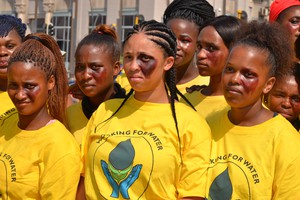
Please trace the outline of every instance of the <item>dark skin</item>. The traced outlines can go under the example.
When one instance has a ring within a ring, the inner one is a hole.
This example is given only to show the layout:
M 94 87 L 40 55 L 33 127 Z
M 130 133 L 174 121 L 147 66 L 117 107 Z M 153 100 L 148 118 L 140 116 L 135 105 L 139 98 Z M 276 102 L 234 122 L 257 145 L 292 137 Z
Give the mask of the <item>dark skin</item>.
M 14 29 L 10 31 L 6 37 L 0 37 L 0 91 L 6 91 L 7 89 L 7 71 L 8 61 L 11 55 L 16 48 L 22 43 L 22 39 L 17 32 Z

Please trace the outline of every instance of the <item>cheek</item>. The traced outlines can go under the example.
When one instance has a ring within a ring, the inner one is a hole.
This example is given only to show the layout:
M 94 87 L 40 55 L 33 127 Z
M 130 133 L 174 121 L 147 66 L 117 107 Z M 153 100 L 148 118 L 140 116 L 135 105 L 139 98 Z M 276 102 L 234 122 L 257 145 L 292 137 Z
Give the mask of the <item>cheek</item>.
M 157 64 L 156 60 L 153 59 L 147 62 L 144 62 L 140 60 L 137 60 L 137 63 L 140 67 L 144 75 L 147 76 L 151 75 L 155 68 Z
M 241 80 L 244 88 L 247 93 L 252 93 L 256 91 L 257 89 L 258 81 L 257 77 L 256 79 L 250 79 L 250 80 L 243 77 Z
M 209 63 L 208 63 L 212 69 L 222 72 L 223 69 L 225 65 L 226 57 L 223 53 L 219 52 L 214 52 L 209 54 L 208 53 L 207 57 L 209 61 Z

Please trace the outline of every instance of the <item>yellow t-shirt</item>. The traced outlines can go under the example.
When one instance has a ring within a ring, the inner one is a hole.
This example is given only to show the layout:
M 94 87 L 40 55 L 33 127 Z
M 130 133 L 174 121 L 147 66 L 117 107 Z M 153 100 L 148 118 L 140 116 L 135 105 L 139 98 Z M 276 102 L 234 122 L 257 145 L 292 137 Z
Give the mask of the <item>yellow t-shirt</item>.
M 7 92 L 4 92 L 0 91 L 0 116 L 7 111 L 9 111 L 13 109 L 14 110 L 13 108 L 15 107 L 9 96 Z
M 198 76 L 192 80 L 186 83 L 182 84 L 178 84 L 176 85 L 179 91 L 185 96 L 186 96 L 187 92 L 186 93 L 186 88 L 190 87 L 194 85 L 200 85 L 198 86 L 204 85 L 208 85 L 209 83 L 209 78 L 210 80 L 209 76 L 199 76 L 201 75 Z
M 201 93 L 201 91 L 195 91 L 191 93 L 188 93 L 185 95 L 195 108 L 200 115 L 204 118 L 206 119 L 216 112 L 230 106 L 226 103 L 226 100 L 223 95 L 215 96 L 206 96 Z M 186 100 L 185 102 L 183 99 L 179 100 L 186 104 Z
M 132 95 L 117 113 L 110 119 L 106 121 L 119 106 L 123 100 L 116 99 L 110 100 L 101 104 L 90 120 L 87 127 L 87 134 L 83 142 L 83 155 L 85 159 L 85 188 L 87 199 L 172 199 L 176 199 L 189 196 L 197 196 L 204 197 L 205 193 L 206 178 L 210 152 L 210 130 L 205 120 L 198 115 L 194 110 L 179 102 L 175 104 L 179 133 L 180 137 L 177 134 L 174 119 L 173 121 L 170 105 L 138 101 Z
M 120 74 L 116 77 L 116 82 L 120 84 L 120 86 L 126 90 L 126 94 L 131 90 L 131 86 L 128 80 L 124 71 L 123 69 Z
M 210 163 L 208 174 L 207 197 L 209 199 L 291 199 L 300 199 L 300 135 L 288 121 L 280 115 L 278 115 L 267 121 L 258 125 L 248 127 L 244 126 L 237 126 L 231 123 L 227 116 L 228 109 L 217 114 L 208 121 L 212 132 L 212 149 Z
M 78 144 L 81 146 L 82 142 L 82 138 L 85 131 L 86 126 L 88 122 L 88 118 L 84 115 L 81 101 L 72 105 L 67 108 L 67 119 L 69 130 L 74 136 Z
M 56 121 L 38 130 L 28 131 L 19 129 L 17 125 L 18 121 L 18 115 L 16 111 L 0 121 L 0 175 L 0 199 L 10 200 L 25 199 L 75 199 L 81 168 L 80 157 L 80 153 L 78 145 L 69 131 L 58 121 Z

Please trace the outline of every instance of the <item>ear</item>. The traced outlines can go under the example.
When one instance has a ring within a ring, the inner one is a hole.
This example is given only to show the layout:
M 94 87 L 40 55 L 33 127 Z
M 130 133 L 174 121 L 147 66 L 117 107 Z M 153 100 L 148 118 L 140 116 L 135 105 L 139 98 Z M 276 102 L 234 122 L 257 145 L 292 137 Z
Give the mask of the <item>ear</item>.
M 275 83 L 276 79 L 275 77 L 270 77 L 267 81 L 263 89 L 263 94 L 267 94 L 272 88 Z
M 48 81 L 48 90 L 52 90 L 54 88 L 55 84 L 55 79 L 53 75 L 52 74 Z
M 116 76 L 120 73 L 121 69 L 120 65 L 120 61 L 116 61 L 113 66 L 113 75 Z
M 167 59 L 165 61 L 164 70 L 167 71 L 172 67 L 173 67 L 175 60 L 175 58 L 171 56 L 167 57 Z

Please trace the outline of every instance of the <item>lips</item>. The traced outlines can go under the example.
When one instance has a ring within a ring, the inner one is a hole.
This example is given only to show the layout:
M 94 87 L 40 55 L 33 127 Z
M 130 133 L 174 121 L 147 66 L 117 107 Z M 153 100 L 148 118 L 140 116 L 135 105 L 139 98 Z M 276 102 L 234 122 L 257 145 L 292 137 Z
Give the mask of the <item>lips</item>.
M 4 61 L 0 61 L 0 67 L 3 68 L 8 66 L 8 61 L 2 60 Z
M 224 89 L 228 92 L 226 93 L 233 94 L 242 94 L 242 92 L 238 89 L 234 87 L 227 87 Z
M 207 68 L 209 66 L 205 63 L 201 62 L 197 62 L 197 67 L 202 68 Z

